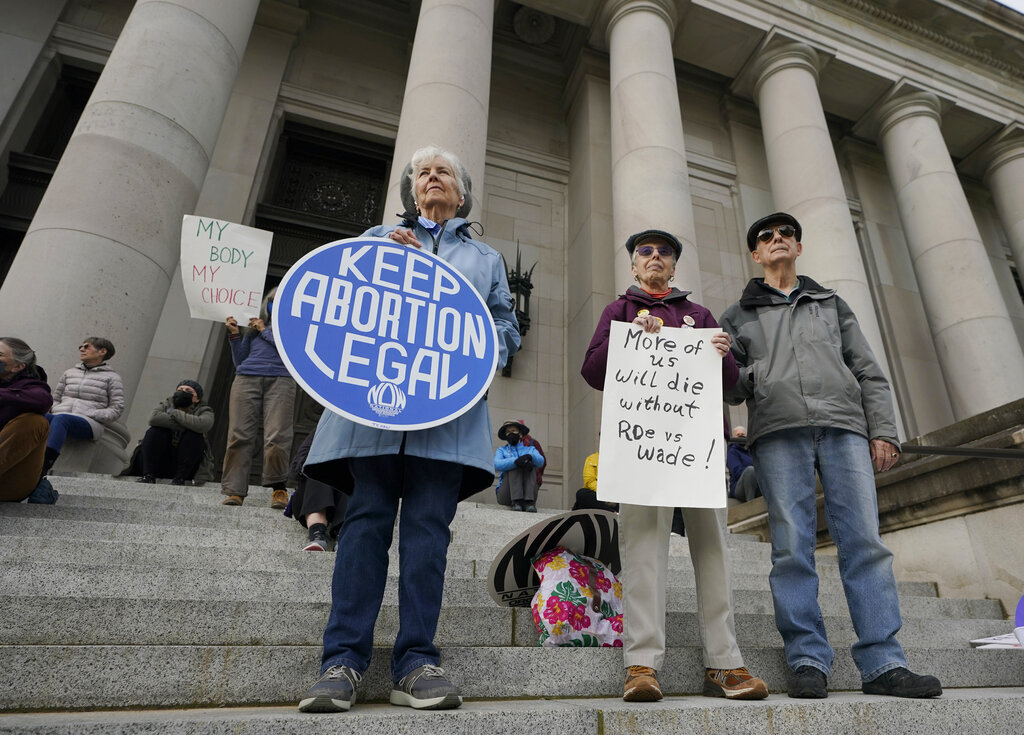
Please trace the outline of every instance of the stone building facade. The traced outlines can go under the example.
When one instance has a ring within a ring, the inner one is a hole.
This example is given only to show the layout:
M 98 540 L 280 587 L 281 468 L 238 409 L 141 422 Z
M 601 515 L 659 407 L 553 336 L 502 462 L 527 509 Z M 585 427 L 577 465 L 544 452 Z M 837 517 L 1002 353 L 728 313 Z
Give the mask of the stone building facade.
M 398 176 L 413 149 L 433 141 L 457 151 L 470 169 L 482 238 L 512 263 L 534 264 L 530 327 L 509 377 L 496 377 L 489 396 L 492 420 L 523 419 L 544 446 L 549 460 L 540 505 L 569 507 L 585 458 L 597 445 L 601 399 L 578 376 L 582 357 L 601 309 L 630 283 L 623 243 L 629 233 L 653 226 L 674 231 L 685 245 L 675 282 L 719 315 L 755 272 L 742 237 L 748 222 L 772 210 L 789 210 L 804 224 L 802 270 L 837 290 L 852 305 L 894 385 L 903 437 L 921 435 L 1024 396 L 1024 306 L 1017 272 L 1024 267 L 1024 17 L 989 0 L 351 0 L 0 0 L 0 309 L 7 332 L 26 338 L 53 375 L 72 363 L 83 335 L 111 337 L 131 404 L 128 427 L 139 438 L 151 408 L 182 377 L 198 377 L 216 405 L 225 405 L 230 368 L 221 325 L 189 319 L 177 266 L 181 215 L 193 213 L 274 230 L 270 284 L 311 246 L 357 233 L 399 211 Z M 296 418 L 307 429 L 315 420 L 315 407 L 305 401 Z

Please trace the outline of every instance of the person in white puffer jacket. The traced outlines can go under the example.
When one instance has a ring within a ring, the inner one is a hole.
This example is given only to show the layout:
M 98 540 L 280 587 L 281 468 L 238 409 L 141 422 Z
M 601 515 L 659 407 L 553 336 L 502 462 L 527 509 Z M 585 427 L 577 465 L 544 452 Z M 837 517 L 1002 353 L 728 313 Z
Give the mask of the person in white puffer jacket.
M 101 436 L 105 426 L 118 420 L 123 412 L 125 403 L 121 376 L 106 364 L 116 351 L 114 345 L 105 338 L 87 337 L 79 347 L 81 362 L 63 373 L 53 393 L 54 404 L 47 418 L 51 424 L 42 475 L 47 474 L 60 454 L 67 438 L 95 440 Z

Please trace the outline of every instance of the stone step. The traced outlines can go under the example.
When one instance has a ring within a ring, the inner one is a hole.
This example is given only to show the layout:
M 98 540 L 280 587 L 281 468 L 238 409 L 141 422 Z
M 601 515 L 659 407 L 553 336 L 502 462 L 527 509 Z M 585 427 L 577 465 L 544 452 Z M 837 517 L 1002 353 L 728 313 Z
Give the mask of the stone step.
M 237 570 L 273 572 L 313 572 L 330 578 L 336 560 L 333 553 L 311 553 L 300 551 L 307 539 L 304 529 L 285 529 L 292 541 L 286 549 L 260 549 L 251 544 L 226 546 L 178 545 L 81 539 L 50 535 L 29 540 L 26 536 L 0 536 L 0 568 L 10 568 L 22 564 L 35 564 L 107 567 L 132 566 L 140 570 L 155 567 L 167 569 L 219 569 L 230 575 Z M 479 551 L 454 544 L 449 551 L 446 573 L 448 577 L 485 577 L 493 560 L 479 556 Z M 737 586 L 766 589 L 771 562 L 733 559 L 731 564 Z M 689 557 L 672 557 L 668 560 L 671 577 L 692 585 L 693 571 Z M 936 585 L 930 582 L 899 582 L 899 589 L 905 596 L 937 597 Z M 825 565 L 819 568 L 823 586 L 839 585 L 838 567 Z M 393 549 L 391 555 L 392 570 L 398 569 L 398 551 Z M 478 558 L 464 558 L 466 553 L 476 554 Z M 749 582 L 740 583 L 745 576 Z
M 0 646 L 0 709 L 45 709 L 227 706 L 266 704 L 294 705 L 302 692 L 316 679 L 321 648 L 314 646 Z M 442 663 L 466 698 L 518 698 L 620 696 L 623 679 L 621 651 L 607 648 L 442 647 Z M 913 670 L 936 673 L 946 687 L 1024 687 L 1019 650 L 939 649 L 904 647 Z M 659 678 L 666 694 L 696 694 L 702 689 L 703 656 L 698 646 L 670 647 Z M 785 687 L 784 662 L 780 648 L 746 648 L 745 663 L 777 693 Z M 392 685 L 388 669 L 389 649 L 378 648 L 360 686 L 364 701 L 386 701 Z M 839 649 L 830 681 L 832 690 L 859 690 L 861 680 L 847 652 Z
M 90 476 L 87 482 L 81 478 L 57 478 L 66 484 L 58 487 L 63 498 L 57 506 L 123 509 L 151 510 L 154 503 L 165 509 L 165 513 L 179 512 L 188 515 L 195 513 L 198 507 L 209 511 L 224 499 L 219 493 L 219 486 L 208 484 L 204 487 L 157 485 L 140 485 L 104 476 Z M 453 536 L 459 543 L 481 542 L 498 550 L 512 537 L 544 518 L 562 512 L 543 508 L 536 514 L 516 513 L 491 504 L 475 503 L 462 503 L 452 524 Z M 276 517 L 269 507 L 270 493 L 268 488 L 250 487 L 250 501 L 240 508 L 221 508 L 217 512 L 245 516 L 252 510 L 262 521 Z M 731 534 L 728 540 L 736 555 L 770 559 L 770 547 L 751 536 Z M 46 517 L 47 506 L 23 506 L 31 517 Z M 139 496 L 139 488 L 160 488 L 152 501 Z M 686 548 L 686 539 L 673 534 L 670 549 Z M 460 532 L 471 532 L 465 539 L 459 539 Z M 148 516 L 143 516 L 143 522 L 148 522 Z
M 0 632 L 0 645 L 220 645 L 243 646 L 274 645 L 319 646 L 329 612 L 329 602 L 249 600 L 244 601 L 113 598 L 73 598 L 50 596 L 8 595 L 0 597 L 7 622 Z M 436 641 L 441 646 L 537 646 L 538 636 L 530 611 L 489 605 L 442 608 Z M 898 638 L 904 645 L 925 648 L 965 648 L 972 639 L 1005 633 L 1009 624 L 1003 620 L 907 618 Z M 763 613 L 736 613 L 737 637 L 742 648 L 781 646 L 772 615 Z M 687 646 L 699 640 L 699 626 L 696 611 L 671 611 L 667 617 L 667 643 L 671 646 Z M 824 620 L 831 642 L 836 648 L 849 647 L 856 638 L 848 615 L 827 615 Z M 388 645 L 397 637 L 398 610 L 395 604 L 383 605 L 374 636 L 377 645 Z
M 384 735 L 426 732 L 436 735 L 476 735 L 483 733 L 557 732 L 561 735 L 634 735 L 638 733 L 690 733 L 694 735 L 763 735 L 770 732 L 791 735 L 931 735 L 956 731 L 963 734 L 1016 735 L 1020 732 L 1020 714 L 1024 705 L 1024 688 L 989 690 L 946 688 L 941 698 L 930 700 L 908 700 L 841 692 L 831 694 L 827 700 L 793 700 L 779 693 L 759 702 L 737 702 L 693 696 L 669 697 L 657 704 L 626 703 L 617 698 L 508 701 L 467 701 L 458 710 L 418 712 L 385 704 L 358 704 L 346 714 L 310 715 L 297 712 L 294 706 L 274 707 L 187 709 L 86 713 L 66 712 L 0 715 L 0 735 L 65 735 L 71 732 L 92 735 L 218 735 L 229 732 L 239 735 L 305 735 L 322 732 Z
M 0 589 L 24 595 L 59 595 L 69 597 L 125 597 L 191 600 L 257 600 L 330 601 L 331 575 L 327 570 L 281 572 L 223 568 L 168 568 L 158 567 L 66 565 L 54 566 L 46 562 L 23 562 L 17 561 L 0 568 Z M 488 593 L 484 578 L 447 575 L 443 596 L 444 604 L 462 607 L 494 604 Z M 916 598 L 901 591 L 901 601 L 907 605 L 922 605 L 940 615 L 942 609 L 954 614 L 973 609 L 984 610 L 996 601 Z M 734 574 L 731 582 L 739 607 L 741 598 L 755 597 L 760 605 L 771 602 L 766 576 Z M 668 585 L 669 609 L 694 597 L 695 579 L 691 570 L 671 575 Z M 818 589 L 823 610 L 845 609 L 845 598 L 839 580 L 824 579 Z M 398 601 L 398 575 L 390 574 L 385 591 L 384 602 Z M 914 614 L 904 608 L 905 616 Z M 973 617 L 989 617 L 982 613 Z

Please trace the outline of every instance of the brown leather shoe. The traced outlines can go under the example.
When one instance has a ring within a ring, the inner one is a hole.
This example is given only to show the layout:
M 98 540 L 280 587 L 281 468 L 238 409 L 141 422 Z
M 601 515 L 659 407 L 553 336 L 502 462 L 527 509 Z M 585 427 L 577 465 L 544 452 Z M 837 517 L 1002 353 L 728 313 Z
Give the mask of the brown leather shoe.
M 270 507 L 273 509 L 284 509 L 287 505 L 289 498 L 288 491 L 281 489 L 275 489 L 273 492 Z
M 631 666 L 627 668 L 623 699 L 629 702 L 652 702 L 661 700 L 663 695 L 656 677 L 656 673 L 653 668 L 644 666 Z
M 235 506 L 241 506 L 244 501 L 244 497 L 237 495 L 229 495 L 226 499 L 222 501 L 222 505 Z
M 751 675 L 746 667 L 732 669 L 706 669 L 702 695 L 713 697 L 723 697 L 731 699 L 752 700 L 763 699 L 768 696 L 768 690 L 764 681 Z

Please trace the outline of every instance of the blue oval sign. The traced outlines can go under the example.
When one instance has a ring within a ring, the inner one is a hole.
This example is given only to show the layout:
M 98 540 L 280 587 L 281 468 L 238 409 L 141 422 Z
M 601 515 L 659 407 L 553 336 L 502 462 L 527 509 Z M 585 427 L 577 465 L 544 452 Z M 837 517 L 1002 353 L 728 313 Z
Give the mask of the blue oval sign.
M 279 285 L 272 314 L 275 337 L 284 363 L 301 387 L 325 407 L 356 422 L 383 429 L 408 430 L 427 428 L 448 422 L 468 410 L 484 395 L 494 375 L 498 357 L 496 328 L 487 305 L 469 281 L 444 260 L 428 252 L 380 238 L 354 238 L 329 243 L 309 253 L 293 265 Z

